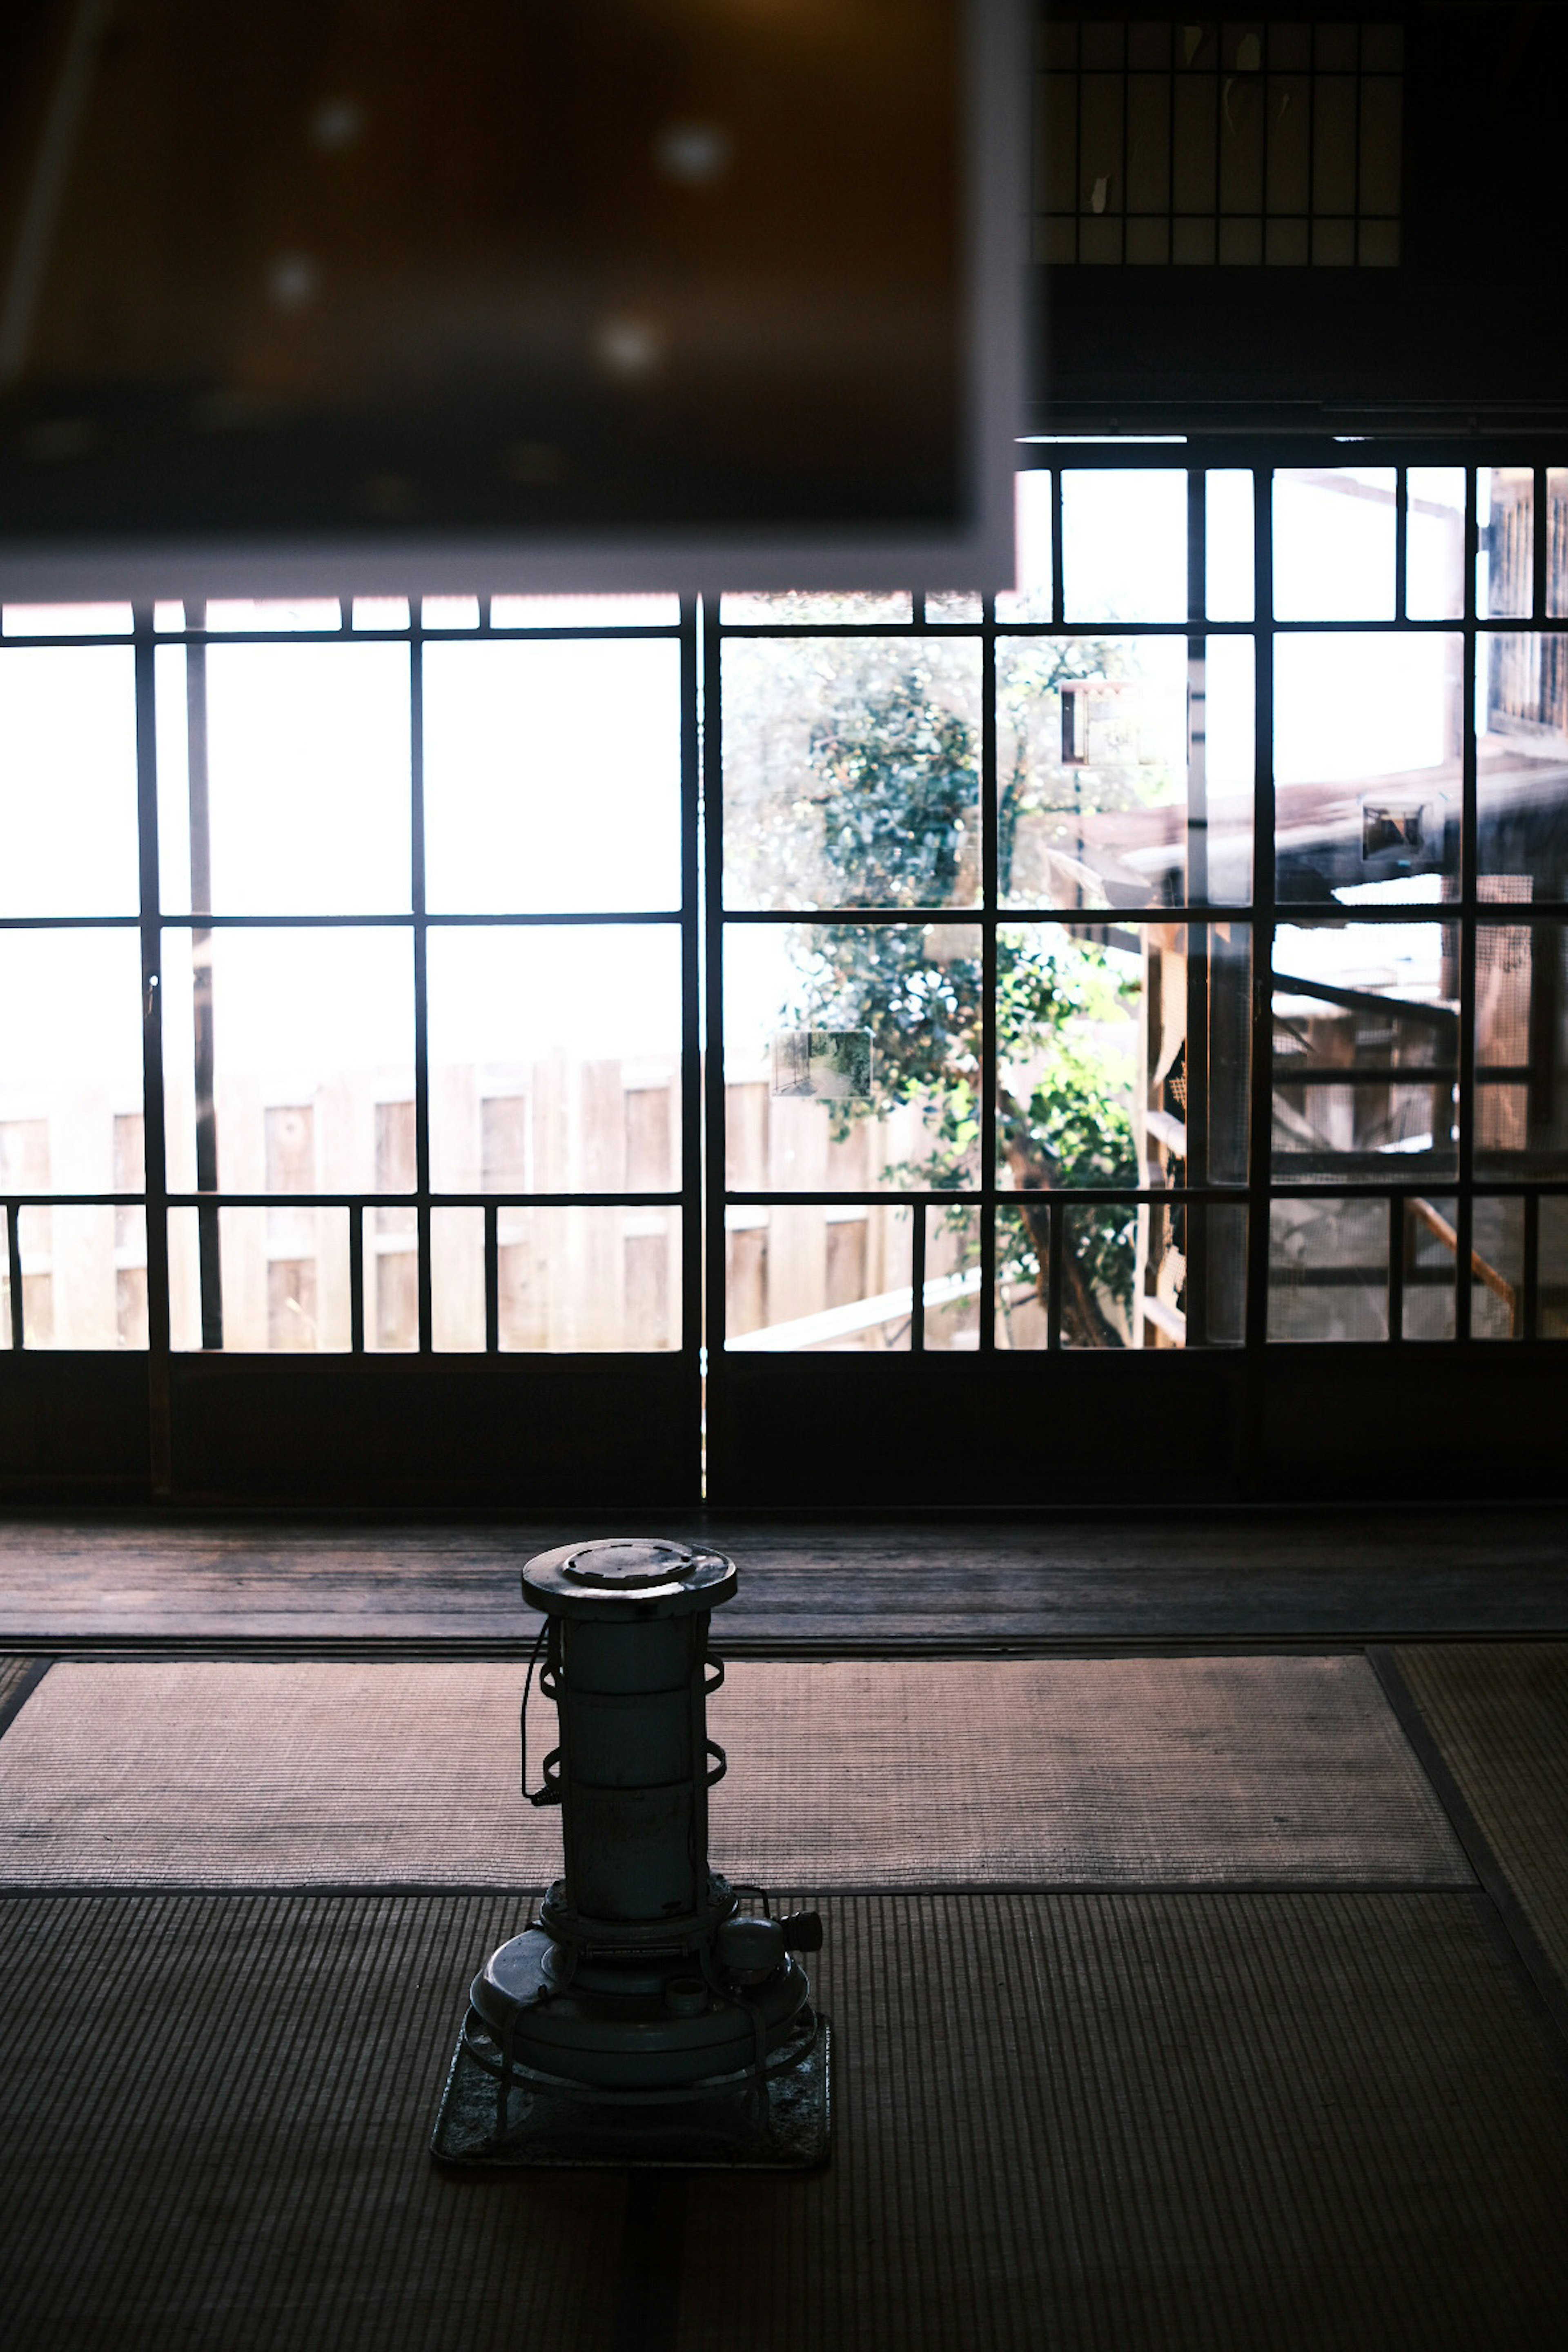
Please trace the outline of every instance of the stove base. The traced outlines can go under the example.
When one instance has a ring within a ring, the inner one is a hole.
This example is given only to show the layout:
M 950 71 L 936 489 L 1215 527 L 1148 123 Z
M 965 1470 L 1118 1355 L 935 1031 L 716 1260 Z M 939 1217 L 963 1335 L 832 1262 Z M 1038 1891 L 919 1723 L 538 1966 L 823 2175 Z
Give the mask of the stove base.
M 471 2019 L 461 2032 L 444 2091 L 431 2144 L 433 2157 L 443 2168 L 470 2172 L 537 2168 L 624 2168 L 627 2166 L 815 2171 L 828 2163 L 831 2141 L 831 2031 L 827 2018 L 816 2015 L 808 2036 L 773 2059 L 765 2080 L 765 2109 L 759 2114 L 759 2087 L 753 2072 L 710 2080 L 677 2093 L 617 2095 L 514 2066 L 502 2116 L 499 2063 L 482 2063 L 468 2037 Z

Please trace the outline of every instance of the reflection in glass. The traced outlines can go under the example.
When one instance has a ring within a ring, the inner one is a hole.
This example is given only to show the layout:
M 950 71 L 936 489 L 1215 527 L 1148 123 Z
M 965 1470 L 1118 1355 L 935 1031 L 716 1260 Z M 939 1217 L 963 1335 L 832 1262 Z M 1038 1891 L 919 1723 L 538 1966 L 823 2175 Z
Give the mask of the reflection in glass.
M 373 1192 L 376 1181 L 376 1103 L 413 1098 L 413 950 L 409 934 L 401 929 L 267 928 L 164 932 L 164 1072 L 169 1184 L 175 1192 L 198 1189 L 198 1118 L 216 1141 L 216 1181 L 225 1192 Z
M 1268 1336 L 1270 1341 L 1378 1341 L 1388 1338 L 1389 1210 L 1384 1199 L 1331 1200 L 1275 1200 L 1270 1206 Z
M 432 1178 L 437 1191 L 500 1192 L 668 1190 L 679 1184 L 680 938 L 675 925 L 437 929 L 427 942 Z
M 1394 619 L 1396 536 L 1395 470 L 1390 467 L 1277 470 L 1273 481 L 1274 615 L 1280 620 L 1390 620 Z
M 1463 641 L 1458 635 L 1300 635 L 1279 637 L 1275 645 L 1276 889 L 1281 903 L 1337 898 L 1345 903 L 1436 899 L 1457 878 L 1461 802 Z
M 1456 1095 L 1458 1069 L 1458 945 L 1457 926 L 1440 923 L 1359 924 L 1280 926 L 1276 933 L 1273 993 L 1273 1171 L 1277 1181 L 1385 1181 L 1455 1173 L 1458 1151 Z
M 680 905 L 679 829 L 680 784 L 679 646 L 670 640 L 577 641 L 438 643 L 425 650 L 425 791 L 427 902 L 434 912 L 672 910 Z
M 663 1352 L 679 1346 L 681 1301 L 679 1216 L 677 1210 L 617 1208 L 503 1208 L 498 1213 L 497 1341 L 501 1352 Z M 437 1352 L 481 1351 L 486 1346 L 484 1212 L 479 1209 L 437 1209 L 432 1212 L 432 1337 Z
M 1250 933 L 1241 925 L 1193 926 L 1151 922 L 1125 931 L 1053 924 L 1009 927 L 998 936 L 998 1181 L 1005 1189 L 1032 1192 L 1086 1185 L 1156 1188 L 1246 1181 L 1250 1010 Z
M 730 925 L 725 934 L 724 1029 L 728 1183 L 731 1190 L 837 1191 L 945 1188 L 973 1181 L 978 1157 L 982 961 L 978 927 L 957 924 Z
M 1529 617 L 1533 610 L 1533 559 L 1534 551 L 1533 470 L 1527 467 L 1478 468 L 1477 614 L 1480 618 Z
M 197 908 L 190 866 L 180 878 L 164 864 L 171 908 L 234 914 L 395 913 L 410 906 L 409 810 L 409 655 L 405 646 L 363 643 L 325 646 L 285 643 L 207 647 L 190 655 L 173 647 L 160 651 L 160 685 L 177 696 L 186 662 L 205 663 L 207 821 L 210 843 L 210 896 Z M 190 815 L 178 827 L 189 842 Z
M 25 1348 L 45 1349 L 145 1349 L 147 1343 L 145 1214 L 141 1207 L 24 1204 L 17 1214 Z M 3 1307 L 8 1328 L 10 1319 L 9 1281 Z
M 744 1352 L 908 1352 L 911 1340 L 913 1213 L 910 1208 L 878 1204 L 774 1203 L 764 1207 L 731 1206 L 726 1210 L 726 1348 Z
M 1029 637 L 998 644 L 998 885 L 1002 904 L 1093 908 L 1245 901 L 1250 891 L 1253 773 L 1251 645 L 1247 640 L 1209 638 L 1206 656 L 1191 656 L 1185 638 L 1060 639 Z
M 0 931 L 0 1185 L 9 1193 L 139 1191 L 142 1185 L 140 1118 L 142 1107 L 140 947 L 132 929 Z
M 138 906 L 137 787 L 133 656 L 128 647 L 17 646 L 0 654 L 0 917 L 134 915 Z
M 1482 896 L 1521 901 L 1568 897 L 1568 632 L 1508 633 L 1481 635 L 1477 649 L 1477 734 L 1478 859 Z
M 1568 932 L 1556 921 L 1508 923 L 1484 920 L 1478 925 L 1476 943 L 1476 1084 L 1475 1148 L 1478 1171 L 1514 1176 L 1560 1176 L 1568 1163 Z M 1489 892 L 1500 896 L 1502 877 L 1492 877 Z
M 1467 469 L 1462 467 L 1414 467 L 1407 473 L 1406 614 L 1414 620 L 1462 618 L 1464 614 L 1465 528 Z
M 729 641 L 723 647 L 726 901 L 735 908 L 972 906 L 980 893 L 979 791 L 981 651 L 977 642 L 810 639 Z
M 1062 473 L 1064 615 L 1068 622 L 1174 622 L 1187 617 L 1187 478 L 1184 470 L 1068 470 Z

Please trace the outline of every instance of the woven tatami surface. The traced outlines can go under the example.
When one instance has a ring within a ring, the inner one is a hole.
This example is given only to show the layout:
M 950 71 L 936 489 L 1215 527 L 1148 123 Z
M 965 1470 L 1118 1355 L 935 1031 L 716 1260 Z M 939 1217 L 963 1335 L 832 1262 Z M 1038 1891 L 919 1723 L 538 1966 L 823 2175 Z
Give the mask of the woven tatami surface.
M 570 2352 L 608 2344 L 625 2189 L 616 2174 L 455 2184 L 433 2172 L 425 2147 L 474 1960 L 522 1919 L 524 1906 L 503 1898 L 96 1897 L 0 1902 L 0 2299 L 8 2343 L 33 2352 L 305 2352 L 365 2346 L 378 2352 Z
M 0 1724 L 4 1723 L 10 1704 L 16 1693 L 36 1671 L 38 1662 L 32 1656 L 0 1654 Z
M 1568 2100 L 1472 1896 L 1461 1895 L 874 1895 L 826 1901 L 826 1946 L 813 1968 L 838 2029 L 837 2150 L 819 2179 L 695 2176 L 687 2193 L 679 2340 L 687 2352 L 1145 2347 L 1548 2347 L 1568 2338 Z M 13 1897 L 0 1904 L 0 2203 L 7 2335 L 34 2352 L 297 2352 L 529 2347 L 529 2352 L 609 2352 L 625 2183 L 614 2173 L 450 2181 L 432 2172 L 424 2148 L 470 1969 L 523 1910 L 499 1897 L 89 1895 Z
M 1444 1644 L 1397 1650 L 1397 1662 L 1476 1820 L 1486 1836 L 1545 1953 L 1564 1986 L 1568 1986 L 1568 1643 Z
M 711 1853 L 733 1875 L 853 1888 L 919 1885 L 1469 1884 L 1468 1867 L 1369 1666 L 1361 1655 L 732 1664 L 709 1719 L 732 1762 L 711 1803 Z M 523 1885 L 559 1870 L 559 1820 L 523 1805 L 518 1794 L 516 1664 L 57 1663 L 0 1742 L 0 1885 Z M 534 1777 L 554 1716 L 542 1706 L 530 1734 Z

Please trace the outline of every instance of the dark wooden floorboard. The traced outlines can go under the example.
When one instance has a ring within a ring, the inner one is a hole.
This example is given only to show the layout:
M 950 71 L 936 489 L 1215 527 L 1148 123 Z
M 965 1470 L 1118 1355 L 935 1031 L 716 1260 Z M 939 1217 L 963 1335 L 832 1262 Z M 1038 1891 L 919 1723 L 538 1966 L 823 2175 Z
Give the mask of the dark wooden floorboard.
M 1568 1514 L 1541 1510 L 957 1519 L 931 1515 L 904 1521 L 647 1517 L 636 1525 L 730 1549 L 742 1568 L 742 1593 L 721 1620 L 728 1648 L 839 1650 L 1177 1642 L 1405 1639 L 1568 1633 Z M 163 1524 L 150 1518 L 14 1518 L 0 1528 L 0 1646 L 337 1642 L 473 1644 L 492 1649 L 531 1642 L 535 1622 L 518 1599 L 517 1567 L 537 1549 L 609 1528 L 584 1516 L 534 1524 L 438 1526 L 256 1521 Z

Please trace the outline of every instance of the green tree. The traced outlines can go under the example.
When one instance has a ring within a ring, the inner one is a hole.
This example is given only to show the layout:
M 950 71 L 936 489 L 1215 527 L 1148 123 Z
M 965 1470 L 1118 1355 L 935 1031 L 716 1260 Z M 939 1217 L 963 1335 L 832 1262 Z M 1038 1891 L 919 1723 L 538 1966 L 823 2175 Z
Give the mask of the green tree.
M 974 896 L 978 758 L 973 723 L 944 703 L 921 651 L 903 646 L 903 658 L 838 698 L 811 731 L 808 757 L 825 902 L 843 908 L 955 907 L 953 921 L 926 925 L 837 923 L 803 929 L 797 940 L 798 990 L 791 1016 L 808 1025 L 871 1034 L 871 1095 L 833 1108 L 840 1136 L 855 1120 L 915 1106 L 924 1118 L 924 1155 L 890 1171 L 942 1191 L 973 1181 L 979 1171 L 984 975 L 978 927 L 963 925 L 961 908 Z M 1137 1181 L 1133 1135 L 1123 1101 L 1125 1072 L 1101 1038 L 1125 1018 L 1131 982 L 1107 948 L 1048 924 L 1001 929 L 997 952 L 995 1113 L 998 1151 L 1018 1196 L 1016 1243 L 999 1236 L 998 1278 L 1032 1281 L 1043 1304 L 1047 1298 L 1048 1195 L 1064 1184 L 1128 1185 Z M 1110 1206 L 1073 1216 L 1063 1258 L 1063 1329 L 1076 1344 L 1118 1344 L 1114 1311 L 1130 1307 L 1134 1268 L 1133 1214 Z M 1042 804 L 1024 752 L 1025 730 L 1009 728 L 1014 752 L 998 791 L 998 857 L 1002 897 L 1007 898 L 1021 824 Z M 1019 699 L 1104 671 L 1105 649 L 1083 642 L 1039 646 L 1037 660 L 1011 682 Z

